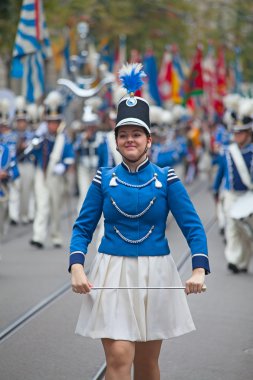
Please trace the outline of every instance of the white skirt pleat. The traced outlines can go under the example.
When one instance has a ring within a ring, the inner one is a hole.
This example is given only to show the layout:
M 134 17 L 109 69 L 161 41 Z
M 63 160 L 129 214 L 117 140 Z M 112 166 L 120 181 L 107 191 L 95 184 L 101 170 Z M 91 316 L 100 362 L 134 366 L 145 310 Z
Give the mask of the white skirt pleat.
M 83 295 L 82 305 L 75 333 L 92 338 L 108 338 L 117 340 L 140 341 L 167 339 L 185 334 L 194 330 L 195 328 L 187 302 L 184 290 L 173 290 L 157 289 L 140 290 L 133 289 L 121 290 L 92 290 L 89 294 Z M 102 286 L 115 287 L 122 286 L 130 287 L 134 286 L 145 287 L 183 286 L 178 271 L 171 255 L 160 256 L 130 257 L 124 257 L 98 253 L 92 263 L 90 273 L 88 277 L 90 282 L 95 286 Z

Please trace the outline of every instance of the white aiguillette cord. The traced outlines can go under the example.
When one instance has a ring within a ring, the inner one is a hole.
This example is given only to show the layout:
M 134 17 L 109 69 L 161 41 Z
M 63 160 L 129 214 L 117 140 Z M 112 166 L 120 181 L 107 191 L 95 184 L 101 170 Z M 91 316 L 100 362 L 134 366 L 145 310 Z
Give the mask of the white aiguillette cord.
M 151 287 L 136 287 L 132 286 L 128 287 L 121 286 L 117 287 L 110 287 L 104 286 L 106 287 L 100 286 L 102 287 L 96 286 L 94 286 L 90 289 L 93 290 L 127 290 L 131 289 L 138 290 L 154 290 L 158 289 L 169 290 L 174 290 L 181 289 L 185 290 L 185 287 L 183 286 L 173 286 L 155 287 L 149 286 Z M 202 289 L 200 290 L 204 293 L 207 289 L 206 285 L 203 285 Z

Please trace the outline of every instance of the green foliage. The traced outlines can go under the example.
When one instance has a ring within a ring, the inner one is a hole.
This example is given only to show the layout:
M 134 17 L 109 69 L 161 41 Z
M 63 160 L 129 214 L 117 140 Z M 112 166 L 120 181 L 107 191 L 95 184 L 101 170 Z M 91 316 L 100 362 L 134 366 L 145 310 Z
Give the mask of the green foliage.
M 5 60 L 9 60 L 11 56 L 13 46 L 15 39 L 16 30 L 19 18 L 19 11 L 21 7 L 22 0 L 4 0 L 0 2 L 0 54 Z
M 252 0 L 138 0 L 44 0 L 43 2 L 51 38 L 61 35 L 63 29 L 66 24 L 73 26 L 82 20 L 89 21 L 91 32 L 98 44 L 105 36 L 115 45 L 119 35 L 124 34 L 127 38 L 127 46 L 128 50 L 135 48 L 143 53 L 148 45 L 152 47 L 160 59 L 165 45 L 175 43 L 179 46 L 181 54 L 187 59 L 191 58 L 197 43 L 202 42 L 205 48 L 211 40 L 215 46 L 223 45 L 228 59 L 232 59 L 234 55 L 233 48 L 240 45 L 242 55 L 245 78 L 253 80 L 253 72 L 251 60 L 251 52 L 253 48 L 253 4 Z M 19 17 L 22 0 L 3 0 L 0 4 L 0 52 L 1 56 L 11 57 Z

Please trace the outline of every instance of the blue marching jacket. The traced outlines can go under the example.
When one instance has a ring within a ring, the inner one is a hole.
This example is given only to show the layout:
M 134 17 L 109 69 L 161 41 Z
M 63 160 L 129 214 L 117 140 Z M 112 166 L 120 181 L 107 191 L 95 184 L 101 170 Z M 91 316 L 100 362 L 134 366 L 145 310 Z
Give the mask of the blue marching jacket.
M 70 266 L 76 263 L 84 264 L 85 257 L 88 245 L 91 241 L 93 233 L 102 214 L 104 215 L 104 236 L 99 247 L 98 251 L 105 254 L 130 257 L 167 255 L 171 252 L 165 234 L 167 217 L 171 210 L 191 249 L 193 269 L 200 267 L 205 269 L 207 274 L 210 270 L 209 267 L 206 236 L 201 222 L 184 187 L 172 168 L 160 168 L 146 159 L 138 168 L 136 172 L 131 172 L 124 162 L 114 168 L 99 168 L 93 180 L 73 229 L 70 247 Z
M 240 174 L 234 162 L 231 154 L 227 148 L 221 158 L 220 156 L 219 166 L 216 177 L 214 181 L 213 188 L 214 193 L 217 194 L 224 180 L 224 189 L 230 191 L 235 191 L 242 192 L 248 190 L 248 189 L 244 184 L 241 179 Z M 246 165 L 249 171 L 250 176 L 253 183 L 253 144 L 251 143 L 246 146 L 240 150 Z
M 9 148 L 7 144 L 0 143 L 0 171 L 7 171 L 8 175 L 8 179 L 2 181 L 5 185 L 9 180 L 13 181 L 20 176 L 17 164 L 15 157 L 11 156 L 11 153 Z M 4 196 L 4 193 L 2 188 L 1 187 L 1 180 L 0 183 L 0 198 Z

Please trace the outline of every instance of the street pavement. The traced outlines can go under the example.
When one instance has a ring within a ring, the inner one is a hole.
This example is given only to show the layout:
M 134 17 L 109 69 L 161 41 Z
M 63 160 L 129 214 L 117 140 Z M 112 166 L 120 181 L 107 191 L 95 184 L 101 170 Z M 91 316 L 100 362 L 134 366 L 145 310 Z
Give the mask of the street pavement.
M 233 275 L 227 270 L 223 252 L 224 244 L 215 222 L 215 213 L 214 204 L 205 179 L 190 186 L 189 190 L 194 204 L 207 230 L 211 270 L 212 272 L 206 279 L 207 290 L 204 294 L 187 296 L 196 327 L 196 331 L 178 338 L 164 341 L 160 358 L 161 380 L 253 380 L 253 305 L 251 292 L 253 285 L 253 265 L 248 274 Z M 75 326 L 80 308 L 81 297 L 68 290 L 37 314 L 0 345 L 0 380 L 91 380 L 105 360 L 100 341 L 80 337 L 74 334 Z M 2 259 L 0 263 L 0 330 L 4 329 L 23 314 L 69 282 L 69 275 L 67 271 L 68 260 L 67 253 L 73 218 L 66 217 L 66 210 L 63 219 L 64 247 L 58 250 L 53 249 L 49 238 L 44 250 L 36 250 L 28 244 L 31 237 L 31 226 L 10 228 L 8 235 L 0 248 Z M 172 218 L 168 220 L 168 235 L 173 256 L 176 264 L 180 263 L 188 248 L 181 233 Z M 188 258 L 180 271 L 183 281 L 190 275 L 191 262 Z M 87 268 L 94 256 L 96 243 L 95 238 L 87 257 Z

